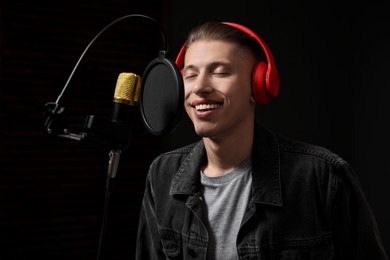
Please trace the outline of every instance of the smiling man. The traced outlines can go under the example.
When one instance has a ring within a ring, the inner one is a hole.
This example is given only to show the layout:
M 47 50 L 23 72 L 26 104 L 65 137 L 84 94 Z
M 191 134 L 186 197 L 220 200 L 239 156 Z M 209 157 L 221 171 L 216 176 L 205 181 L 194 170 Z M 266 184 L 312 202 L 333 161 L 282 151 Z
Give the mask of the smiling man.
M 252 148 L 254 125 L 255 105 L 256 103 L 251 93 L 252 70 L 257 61 L 250 49 L 242 48 L 236 44 L 230 42 L 203 40 L 194 42 L 188 50 L 185 57 L 186 65 L 183 70 L 183 75 L 185 87 L 185 109 L 193 123 L 196 133 L 203 138 L 207 156 L 205 163 L 202 167 L 203 173 L 207 176 L 221 176 L 233 170 L 245 160 L 249 158 Z
M 153 259 L 314 259 L 358 259 L 387 260 L 380 238 L 375 219 L 354 172 L 348 163 L 327 149 L 286 138 L 268 130 L 255 120 L 256 103 L 267 104 L 278 94 L 279 80 L 272 56 L 268 48 L 259 36 L 251 30 L 239 24 L 212 22 L 200 25 L 193 29 L 175 61 L 182 72 L 185 89 L 185 109 L 193 124 L 197 134 L 202 137 L 200 141 L 182 148 L 158 156 L 151 165 L 147 176 L 145 192 L 140 215 L 136 258 L 140 260 Z

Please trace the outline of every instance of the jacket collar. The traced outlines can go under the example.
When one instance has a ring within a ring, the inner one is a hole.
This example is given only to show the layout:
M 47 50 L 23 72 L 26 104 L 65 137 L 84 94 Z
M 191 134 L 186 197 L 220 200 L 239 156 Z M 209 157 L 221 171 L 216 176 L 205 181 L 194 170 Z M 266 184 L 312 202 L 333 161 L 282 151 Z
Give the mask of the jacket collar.
M 252 200 L 257 203 L 281 206 L 282 202 L 280 174 L 280 155 L 276 136 L 256 122 L 252 159 Z M 186 194 L 191 195 L 198 191 L 200 186 L 200 167 L 206 157 L 205 147 L 202 140 L 196 144 L 188 155 L 187 155 L 172 181 L 170 195 L 181 194 Z
M 280 153 L 277 138 L 274 133 L 271 132 L 259 124 L 256 124 L 252 157 L 252 191 L 253 201 L 258 203 L 281 206 L 282 204 L 280 165 Z

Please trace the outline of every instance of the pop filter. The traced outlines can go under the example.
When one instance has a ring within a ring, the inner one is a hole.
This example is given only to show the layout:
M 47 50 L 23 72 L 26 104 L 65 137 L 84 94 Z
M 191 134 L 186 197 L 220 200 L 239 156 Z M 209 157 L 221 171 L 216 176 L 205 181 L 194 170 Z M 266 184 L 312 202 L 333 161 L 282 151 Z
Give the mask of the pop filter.
M 151 61 L 147 66 L 142 77 L 142 83 L 140 97 L 140 111 L 145 126 L 150 133 L 157 136 L 167 134 L 173 131 L 177 125 L 183 113 L 184 91 L 182 75 L 174 62 L 165 57 L 165 51 L 160 51 L 159 57 Z

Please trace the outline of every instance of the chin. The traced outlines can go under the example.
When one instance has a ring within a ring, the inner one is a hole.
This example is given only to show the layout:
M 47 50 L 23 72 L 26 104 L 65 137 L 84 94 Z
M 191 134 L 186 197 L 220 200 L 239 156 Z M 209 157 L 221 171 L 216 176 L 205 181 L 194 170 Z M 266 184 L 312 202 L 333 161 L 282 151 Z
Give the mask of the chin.
M 203 137 L 207 136 L 207 131 L 203 128 L 194 126 L 194 128 L 195 132 L 198 136 Z
M 196 120 L 192 120 L 193 125 L 195 133 L 199 136 L 202 137 L 210 137 L 216 134 L 216 133 L 218 129 L 218 124 L 214 123 L 216 122 L 211 122 L 199 120 L 194 119 Z
M 215 134 L 213 130 L 208 128 L 209 129 L 207 129 L 203 127 L 200 127 L 196 128 L 195 126 L 195 131 L 197 135 L 203 138 L 203 137 L 208 138 L 206 137 L 211 137 Z

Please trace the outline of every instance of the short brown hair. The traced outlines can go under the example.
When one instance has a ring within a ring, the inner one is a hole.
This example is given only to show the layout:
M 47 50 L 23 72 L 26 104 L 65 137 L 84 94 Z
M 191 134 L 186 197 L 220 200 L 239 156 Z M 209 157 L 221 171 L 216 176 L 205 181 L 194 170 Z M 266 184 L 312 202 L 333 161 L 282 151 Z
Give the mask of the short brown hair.
M 219 22 L 207 22 L 199 25 L 193 28 L 189 33 L 187 38 L 186 47 L 187 48 L 193 43 L 200 40 L 216 40 L 236 43 L 251 50 L 257 58 L 259 60 L 264 60 L 264 53 L 260 44 L 246 33 L 232 26 Z

